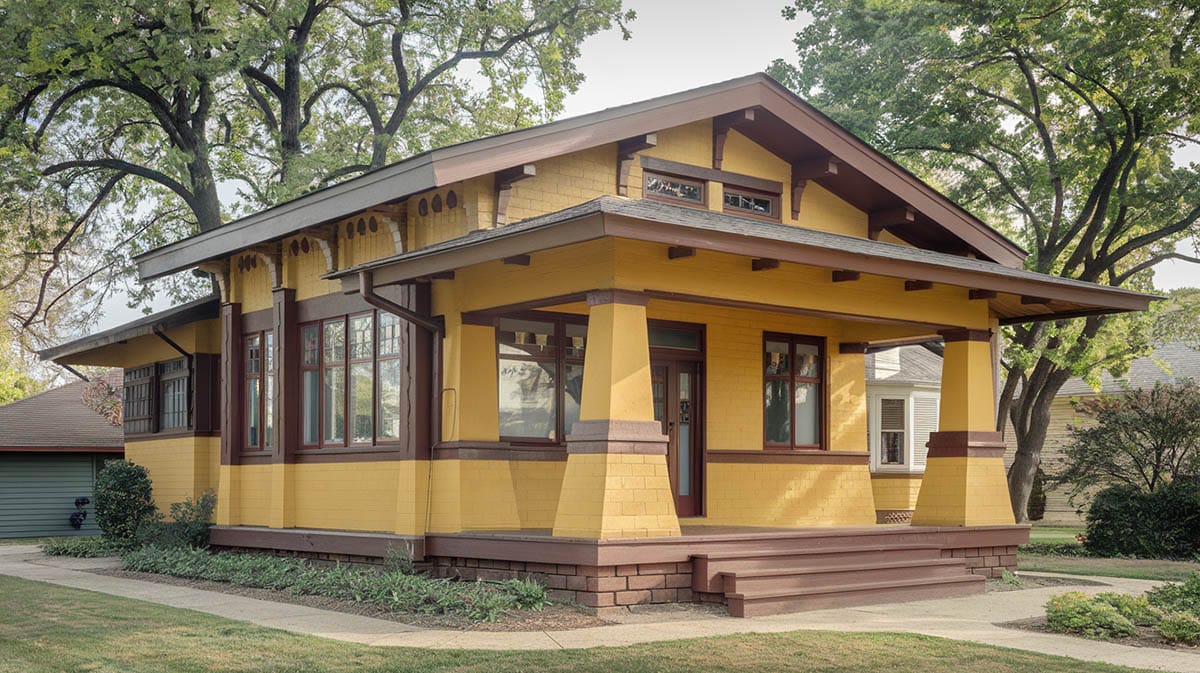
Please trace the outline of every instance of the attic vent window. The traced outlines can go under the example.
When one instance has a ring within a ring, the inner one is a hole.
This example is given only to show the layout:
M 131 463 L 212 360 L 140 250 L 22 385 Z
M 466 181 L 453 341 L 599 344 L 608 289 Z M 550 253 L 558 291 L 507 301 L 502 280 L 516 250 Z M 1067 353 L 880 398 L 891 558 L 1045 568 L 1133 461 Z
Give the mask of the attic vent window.
M 644 172 L 644 192 L 647 197 L 701 204 L 704 204 L 704 184 L 698 181 L 694 181 L 676 177 Z
M 726 187 L 723 197 L 724 210 L 750 214 L 763 217 L 778 218 L 778 198 L 770 195 L 733 189 Z

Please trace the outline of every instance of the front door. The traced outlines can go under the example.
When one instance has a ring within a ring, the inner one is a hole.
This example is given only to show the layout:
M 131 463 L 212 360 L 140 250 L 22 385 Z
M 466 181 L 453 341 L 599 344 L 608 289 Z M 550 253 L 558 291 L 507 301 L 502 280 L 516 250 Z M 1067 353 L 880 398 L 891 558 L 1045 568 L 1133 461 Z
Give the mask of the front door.
M 700 380 L 700 363 L 693 361 L 665 361 L 655 360 L 652 364 L 652 384 L 655 419 L 662 423 L 663 433 L 668 436 L 667 464 L 678 517 L 699 516 L 702 492 L 703 446 L 700 436 L 702 429 L 698 391 L 702 390 Z

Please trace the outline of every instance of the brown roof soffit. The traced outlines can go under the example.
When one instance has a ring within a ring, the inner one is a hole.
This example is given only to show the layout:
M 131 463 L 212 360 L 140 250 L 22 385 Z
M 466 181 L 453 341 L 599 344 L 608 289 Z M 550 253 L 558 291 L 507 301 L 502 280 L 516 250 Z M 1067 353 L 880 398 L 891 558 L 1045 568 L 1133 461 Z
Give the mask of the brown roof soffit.
M 124 453 L 124 446 L 122 442 L 120 445 L 104 446 L 78 447 L 62 446 L 8 446 L 0 445 L 0 453 Z
M 1030 295 L 1098 307 L 1098 312 L 1144 311 L 1155 297 L 1116 288 L 1072 282 L 1050 277 L 1013 278 L 970 269 L 896 259 L 883 255 L 869 255 L 826 247 L 748 236 L 738 233 L 696 229 L 686 225 L 631 217 L 602 211 L 558 221 L 552 220 L 522 230 L 516 224 L 512 233 L 498 232 L 474 242 L 467 236 L 458 245 L 444 245 L 424 254 L 418 250 L 391 261 L 384 259 L 347 269 L 330 276 L 343 282 L 343 292 L 352 293 L 358 290 L 357 271 L 371 270 L 377 285 L 410 281 L 414 279 L 481 263 L 605 237 L 610 237 L 686 246 L 751 257 L 761 257 L 822 268 L 849 270 L 898 278 L 922 280 L 967 288 L 981 288 L 1019 295 Z M 1053 319 L 1054 314 L 1038 315 L 1037 320 Z M 1015 320 L 1027 321 L 1019 316 L 1010 316 Z
M 690 123 L 747 107 L 760 106 L 796 128 L 867 177 L 876 182 L 990 258 L 1011 267 L 1018 267 L 1027 253 L 1012 242 L 840 126 L 765 74 L 756 74 L 526 129 L 500 134 L 437 149 L 301 197 L 218 228 L 135 257 L 142 279 L 151 279 L 215 259 L 256 244 L 290 235 L 301 229 L 341 219 L 375 205 L 404 198 L 413 194 L 507 168 L 610 143 L 638 134 Z
M 138 337 L 153 334 L 156 328 L 167 329 L 205 320 L 219 318 L 220 300 L 215 296 L 210 296 L 175 307 L 78 339 L 39 351 L 38 354 L 41 360 L 56 361 L 88 351 Z

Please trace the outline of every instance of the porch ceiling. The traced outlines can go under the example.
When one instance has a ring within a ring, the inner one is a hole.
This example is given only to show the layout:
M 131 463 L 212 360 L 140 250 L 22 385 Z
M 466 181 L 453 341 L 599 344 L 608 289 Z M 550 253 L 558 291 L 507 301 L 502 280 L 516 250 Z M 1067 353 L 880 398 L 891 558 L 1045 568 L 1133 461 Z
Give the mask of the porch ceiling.
M 628 239 L 728 253 L 748 257 L 962 288 L 976 292 L 1005 323 L 1046 320 L 1092 314 L 1145 310 L 1156 296 L 1011 268 L 992 262 L 887 243 L 654 201 L 605 196 L 580 205 L 504 227 L 477 232 L 410 252 L 359 265 L 325 276 L 342 281 L 345 292 L 357 291 L 359 272 L 371 272 L 377 285 L 410 281 L 477 264 L 607 237 Z

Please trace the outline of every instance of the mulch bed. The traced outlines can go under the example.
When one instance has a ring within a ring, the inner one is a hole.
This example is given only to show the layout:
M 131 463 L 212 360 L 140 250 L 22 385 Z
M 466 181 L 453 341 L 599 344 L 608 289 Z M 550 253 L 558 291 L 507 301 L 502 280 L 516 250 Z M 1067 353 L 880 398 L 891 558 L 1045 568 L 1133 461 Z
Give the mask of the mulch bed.
M 1030 575 L 1018 574 L 1019 584 L 1013 584 L 1000 579 L 986 579 L 986 592 L 1009 591 L 1015 591 L 1048 587 L 1071 586 L 1105 586 L 1106 583 L 1077 577 L 1056 577 L 1037 575 Z
M 1123 645 L 1170 650 L 1195 651 L 1197 647 L 1166 642 L 1153 627 L 1137 627 L 1138 634 L 1130 637 L 1103 641 Z M 1048 627 L 1044 616 L 995 624 L 1002 627 L 1055 635 L 1066 635 L 1084 639 L 1082 635 L 1052 631 Z
M 568 630 L 607 625 L 613 623 L 579 611 L 577 607 L 560 604 L 548 605 L 540 611 L 523 610 L 506 613 L 501 619 L 491 622 L 472 622 L 464 618 L 450 615 L 430 615 L 391 611 L 373 603 L 359 603 L 318 596 L 295 595 L 284 591 L 239 586 L 233 584 L 114 569 L 92 569 L 93 573 L 211 591 L 268 601 L 285 603 L 387 620 L 424 628 L 447 628 L 467 631 L 514 632 L 523 631 Z

